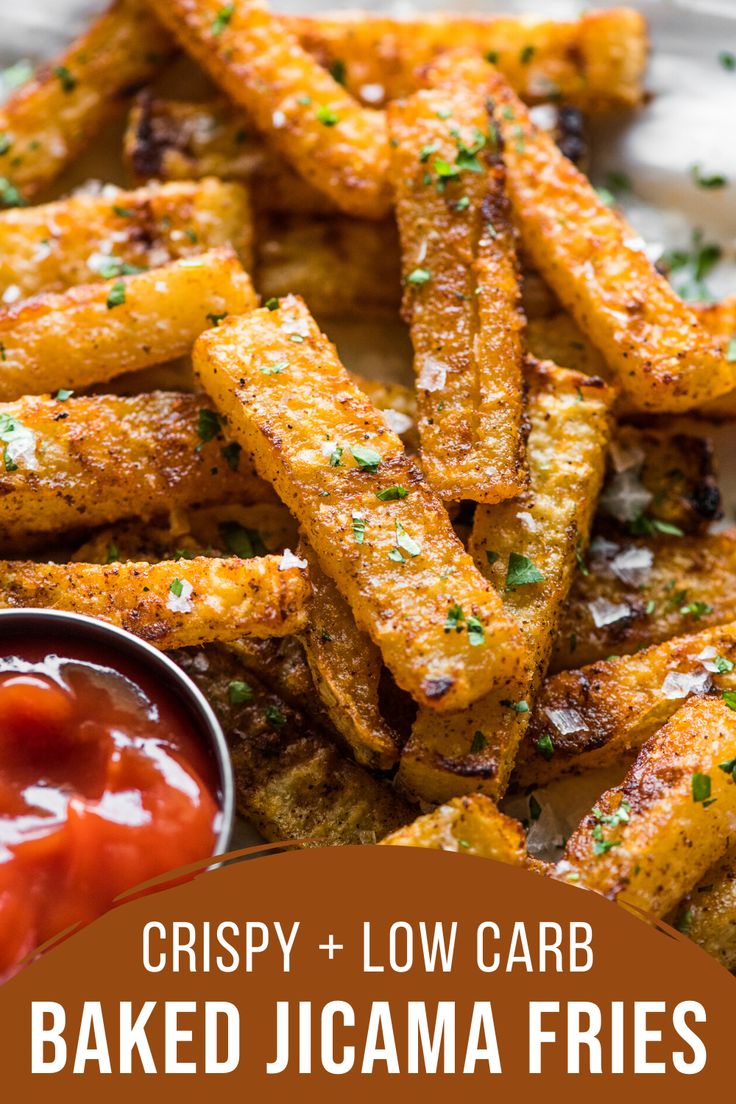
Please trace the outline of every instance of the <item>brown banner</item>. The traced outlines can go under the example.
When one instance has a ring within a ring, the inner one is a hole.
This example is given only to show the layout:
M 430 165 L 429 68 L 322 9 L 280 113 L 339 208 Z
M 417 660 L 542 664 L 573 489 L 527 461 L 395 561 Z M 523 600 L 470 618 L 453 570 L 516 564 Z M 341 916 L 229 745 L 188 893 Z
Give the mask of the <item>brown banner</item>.
M 732 1084 L 734 979 L 682 936 L 659 930 L 593 894 L 510 867 L 467 856 L 414 849 L 362 847 L 274 853 L 201 874 L 195 880 L 125 903 L 35 962 L 0 989 L 3 1095 L 8 1099 L 95 1101 L 160 1101 L 162 1091 L 176 1091 L 178 1102 L 201 1101 L 203 1091 L 266 1101 L 372 1101 L 443 1101 L 453 1090 L 564 1092 L 566 1101 L 649 1100 L 653 1089 L 665 1089 L 671 1102 Z

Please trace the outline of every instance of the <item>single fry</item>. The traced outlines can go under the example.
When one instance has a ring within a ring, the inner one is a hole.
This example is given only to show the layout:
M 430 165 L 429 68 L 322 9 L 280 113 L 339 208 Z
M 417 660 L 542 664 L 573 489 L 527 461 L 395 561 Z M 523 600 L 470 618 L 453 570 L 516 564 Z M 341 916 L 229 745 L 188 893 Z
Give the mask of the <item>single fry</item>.
M 684 704 L 672 719 L 645 745 L 621 786 L 605 792 L 595 807 L 571 836 L 556 875 L 662 918 L 696 885 L 708 868 L 720 860 L 733 844 L 736 819 L 736 781 L 721 765 L 736 758 L 736 712 L 718 698 L 695 698 Z
M 381 714 L 378 689 L 383 664 L 380 651 L 367 634 L 358 629 L 350 608 L 333 581 L 324 574 L 313 551 L 303 543 L 299 552 L 307 559 L 313 592 L 309 621 L 302 639 L 315 686 L 334 726 L 352 748 L 358 762 L 381 769 L 388 769 L 398 761 L 398 737 Z
M 628 655 L 638 650 L 708 626 L 719 625 L 736 620 L 736 528 L 699 537 L 630 539 L 617 541 L 591 552 L 587 565 L 588 575 L 578 573 L 562 618 L 551 663 L 552 671 L 586 665 L 613 655 Z
M 445 510 L 406 455 L 400 441 L 340 364 L 333 346 L 323 336 L 300 300 L 288 297 L 272 310 L 264 309 L 238 319 L 226 319 L 210 336 L 203 334 L 194 347 L 195 371 L 220 411 L 227 417 L 229 430 L 298 519 L 325 572 L 332 577 L 351 606 L 357 623 L 378 645 L 399 686 L 431 709 L 461 708 L 517 671 L 525 653 L 518 631 L 454 534 Z
M 580 372 L 586 375 L 599 376 L 610 382 L 611 372 L 602 356 L 582 333 L 570 316 L 566 313 L 557 311 L 551 315 L 538 317 L 530 317 L 527 323 L 525 334 L 528 349 L 531 354 L 541 360 L 549 360 L 563 367 Z
M 38 69 L 32 79 L 13 93 L 0 109 L 0 206 L 16 206 L 37 195 L 87 145 L 135 88 L 151 80 L 173 48 L 169 36 L 152 16 L 145 0 L 117 0 L 60 57 Z
M 244 109 L 257 127 L 302 177 L 346 212 L 369 218 L 386 217 L 392 201 L 388 182 L 388 144 L 384 115 L 364 108 L 300 46 L 294 34 L 259 0 L 242 0 L 224 9 L 219 0 L 150 0 L 151 7 L 173 34 L 236 104 Z
M 489 122 L 483 90 L 461 85 L 447 90 L 424 90 L 390 108 L 391 169 L 401 241 L 404 284 L 404 316 L 410 325 L 414 354 L 422 464 L 427 480 L 441 498 L 495 503 L 518 494 L 526 484 L 522 436 L 522 332 L 524 320 L 520 308 L 519 272 L 505 198 L 503 172 L 488 133 Z
M 300 631 L 305 626 L 310 588 L 305 570 L 285 565 L 281 556 L 215 559 L 204 557 L 154 563 L 65 564 L 3 561 L 0 565 L 0 608 L 55 608 L 95 617 L 126 629 L 162 649 L 193 646 L 214 641 L 234 640 L 247 635 L 259 637 L 280 636 Z
M 251 284 L 233 250 L 225 247 L 199 256 L 177 260 L 160 268 L 31 298 L 0 311 L 0 401 L 11 401 L 27 395 L 66 389 L 77 389 L 186 355 L 201 332 L 229 314 L 240 314 L 256 308 L 257 300 Z
M 380 841 L 382 845 L 416 847 L 465 853 L 516 866 L 527 866 L 526 836 L 521 823 L 501 813 L 489 798 L 478 794 L 453 799 L 430 813 L 420 817 Z
M 238 445 L 225 438 L 212 405 L 200 396 L 157 392 L 129 397 L 96 396 L 55 399 L 29 396 L 0 407 L 4 455 L 0 467 L 0 540 L 4 554 L 29 539 L 108 524 L 127 517 L 148 520 L 156 514 L 179 508 L 236 500 L 241 503 L 272 500 L 273 491 L 257 477 Z
M 696 313 L 684 303 L 636 244 L 636 234 L 617 213 L 603 203 L 588 180 L 560 152 L 550 137 L 532 123 L 527 110 L 498 72 L 489 68 L 485 86 L 495 102 L 494 117 L 503 141 L 509 197 L 526 252 L 583 331 L 603 355 L 617 379 L 631 408 L 647 412 L 676 412 L 692 409 L 736 387 L 736 366 L 725 358 L 723 346 L 700 325 Z M 473 60 L 451 62 L 452 79 L 462 73 L 483 80 L 483 66 Z
M 595 663 L 579 670 L 564 671 L 547 680 L 537 699 L 517 762 L 516 777 L 520 785 L 543 784 L 563 776 L 626 762 L 680 707 L 684 699 L 694 694 L 732 692 L 736 687 L 736 622 L 670 640 L 632 655 Z
M 130 266 L 145 270 L 231 243 L 248 272 L 251 268 L 251 220 L 247 192 L 239 185 L 209 179 L 198 182 L 152 185 L 132 192 L 107 187 L 99 194 L 82 194 L 40 206 L 8 210 L 0 214 L 0 300 L 5 306 L 35 294 L 60 291 L 122 273 Z
M 370 844 L 417 816 L 417 808 L 401 797 L 389 782 L 375 777 L 342 752 L 330 735 L 305 714 L 288 690 L 293 681 L 291 656 L 272 656 L 257 661 L 251 655 L 250 666 L 244 671 L 239 647 L 235 654 L 218 645 L 174 654 L 175 658 L 205 693 L 226 733 L 235 772 L 238 811 L 269 841 L 306 840 L 318 845 Z M 273 645 L 274 641 L 251 641 L 247 644 Z
M 455 794 L 479 790 L 499 801 L 505 792 L 538 685 L 544 675 L 561 610 L 589 530 L 596 497 L 602 481 L 614 394 L 605 384 L 550 365 L 530 365 L 528 414 L 532 426 L 527 447 L 531 487 L 520 498 L 494 506 L 478 506 L 469 545 L 477 563 L 502 595 L 505 609 L 522 629 L 530 652 L 527 666 L 514 677 L 463 712 L 436 716 L 420 708 L 410 739 L 402 753 L 398 778 L 406 789 L 429 801 L 442 801 Z
M 692 891 L 680 904 L 673 920 L 678 929 L 685 934 L 725 968 L 733 971 L 736 967 L 736 852 L 732 849 L 721 862 L 706 871 Z
M 552 100 L 573 103 L 588 112 L 634 107 L 641 102 L 648 47 L 646 24 L 641 14 L 628 7 L 586 12 L 578 20 L 566 22 L 529 17 L 425 12 L 414 17 L 396 18 L 364 11 L 336 11 L 323 15 L 281 16 L 282 21 L 297 33 L 304 46 L 325 66 L 341 64 L 347 88 L 373 105 L 409 94 L 416 89 L 417 73 L 443 51 L 466 47 L 494 60 L 519 95 L 533 102 Z

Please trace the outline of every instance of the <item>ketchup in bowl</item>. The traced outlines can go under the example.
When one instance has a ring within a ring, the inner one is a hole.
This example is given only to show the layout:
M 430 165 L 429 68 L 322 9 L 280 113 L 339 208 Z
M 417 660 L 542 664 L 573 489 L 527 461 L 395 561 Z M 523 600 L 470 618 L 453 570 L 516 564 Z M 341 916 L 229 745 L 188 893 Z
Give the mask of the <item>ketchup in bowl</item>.
M 108 652 L 98 642 L 24 638 L 14 631 L 7 641 L 0 630 L 0 980 L 11 975 L 22 958 L 54 936 L 107 910 L 119 894 L 157 875 L 212 855 L 222 822 L 216 770 L 209 749 L 171 685 L 115 647 Z

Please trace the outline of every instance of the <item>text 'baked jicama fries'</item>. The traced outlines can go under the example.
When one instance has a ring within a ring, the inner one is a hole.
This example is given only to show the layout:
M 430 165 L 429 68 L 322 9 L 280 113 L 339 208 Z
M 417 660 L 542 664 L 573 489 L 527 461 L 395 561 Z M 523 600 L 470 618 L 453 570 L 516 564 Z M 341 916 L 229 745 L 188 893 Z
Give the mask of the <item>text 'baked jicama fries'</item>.
M 628 7 L 605 11 L 587 11 L 576 21 L 562 22 L 541 18 L 443 12 L 391 17 L 364 11 L 335 11 L 326 15 L 282 16 L 282 21 L 299 35 L 301 43 L 325 65 L 338 69 L 350 91 L 373 105 L 407 95 L 416 89 L 417 73 L 444 50 L 468 48 L 492 60 L 519 94 L 530 101 L 560 100 L 594 111 L 637 106 L 643 95 L 642 79 L 648 50 L 646 24 L 641 14 Z
M 309 622 L 302 639 L 316 689 L 333 724 L 351 746 L 359 762 L 384 769 L 391 767 L 398 759 L 398 737 L 382 716 L 379 699 L 379 685 L 382 669 L 381 653 L 370 637 L 357 628 L 351 609 L 332 580 L 323 573 L 314 552 L 303 542 L 299 551 L 307 560 L 312 591 Z
M 222 18 L 220 0 L 150 0 L 154 12 L 235 103 L 243 107 L 261 132 L 268 135 L 270 142 L 305 179 L 344 210 L 363 217 L 378 218 L 389 214 L 390 192 L 387 179 L 388 145 L 384 116 L 363 107 L 299 45 L 295 35 L 271 13 L 261 0 L 244 0 L 226 9 L 228 18 Z
M 267 840 L 305 839 L 323 845 L 372 843 L 413 818 L 417 810 L 399 795 L 388 781 L 378 779 L 343 754 L 330 737 L 303 712 L 303 703 L 285 692 L 280 673 L 293 659 L 270 654 L 243 671 L 240 651 L 233 653 L 216 646 L 173 655 L 206 695 L 225 730 L 233 761 L 238 808 Z
M 43 66 L 0 107 L 0 206 L 13 206 L 37 195 L 90 141 L 122 102 L 142 84 L 153 78 L 171 49 L 170 39 L 150 12 L 146 0 L 118 0 L 53 64 Z
M 119 276 L 107 281 L 34 297 L 0 311 L 0 400 L 7 401 L 31 394 L 82 388 L 185 355 L 201 332 L 231 313 L 240 314 L 258 305 L 250 280 L 231 248 L 222 249 L 175 261 L 157 269 Z
M 623 763 L 663 725 L 689 696 L 712 693 L 730 696 L 736 687 L 736 622 L 667 641 L 630 656 L 602 661 L 576 671 L 564 671 L 547 680 L 537 700 L 517 763 L 516 778 L 520 785 L 543 784 L 567 774 Z
M 615 655 L 627 654 L 703 627 L 736 621 L 736 528 L 699 537 L 640 539 L 599 543 L 592 548 L 585 574 L 577 574 L 560 626 L 551 665 L 553 670 L 582 666 Z
M 530 488 L 522 497 L 499 505 L 477 507 L 471 540 L 474 558 L 502 594 L 505 610 L 519 624 L 529 647 L 528 665 L 514 677 L 463 712 L 436 717 L 420 708 L 411 736 L 402 753 L 398 777 L 405 788 L 429 801 L 442 801 L 456 793 L 480 790 L 499 800 L 505 791 L 538 685 L 544 675 L 560 611 L 570 585 L 578 556 L 585 544 L 603 474 L 614 393 L 604 384 L 550 365 L 529 365 L 529 416 L 531 428 L 528 444 Z
M 64 564 L 0 561 L 0 606 L 4 608 L 55 608 L 92 616 L 124 628 L 160 648 L 186 647 L 221 640 L 236 640 L 245 634 L 262 637 L 288 635 L 300 630 L 306 622 L 306 606 L 310 592 L 306 572 L 285 555 L 260 557 L 243 560 L 236 557 L 221 560 L 202 557 L 156 563 Z
M 564 856 L 557 868 L 557 875 L 660 918 L 664 916 L 696 885 L 706 871 L 723 857 L 735 841 L 736 807 L 736 781 L 732 774 L 736 750 L 736 712 L 718 698 L 695 698 L 686 703 L 644 747 L 621 785 L 604 793 L 589 816 L 583 820 L 568 842 Z
M 210 179 L 194 183 L 184 182 L 125 191 L 113 187 L 98 194 L 82 194 L 40 206 L 15 209 L 0 213 L 0 300 L 5 306 L 37 293 L 56 292 L 93 281 L 120 276 L 132 266 L 138 269 L 151 268 L 231 243 L 247 271 L 250 267 L 251 221 L 247 194 L 241 186 Z
M 631 406 L 642 411 L 674 412 L 692 409 L 736 386 L 736 366 L 727 360 L 722 346 L 701 326 L 694 311 L 685 305 L 636 243 L 636 235 L 623 219 L 602 201 L 588 180 L 562 155 L 548 135 L 532 123 L 527 110 L 498 72 L 489 67 L 485 85 L 494 103 L 494 115 L 503 143 L 509 196 L 525 250 L 565 306 L 606 359 Z M 482 63 L 449 58 L 444 64 L 457 77 L 460 71 L 481 84 L 484 80 Z M 440 80 L 446 74 L 440 65 Z
M 47 398 L 27 396 L 15 403 L 0 405 L 0 438 L 4 442 L 0 476 L 0 538 L 4 552 L 28 539 L 103 525 L 131 516 L 145 520 L 170 509 L 228 501 L 253 502 L 272 500 L 274 492 L 258 478 L 237 443 L 224 439 L 217 414 L 205 399 L 191 395 L 156 392 L 128 397 L 104 396 Z
M 343 369 L 334 351 L 299 300 L 292 298 L 239 319 L 226 319 L 209 338 L 204 333 L 194 348 L 195 371 L 227 421 L 229 431 L 297 517 L 324 570 L 348 600 L 359 627 L 370 634 L 399 685 L 431 709 L 461 708 L 517 671 L 525 656 L 520 634 L 452 531 L 446 512 L 405 453 L 401 442 Z
M 522 443 L 522 316 L 519 305 L 519 272 L 503 187 L 503 168 L 494 162 L 495 153 L 483 91 L 462 86 L 448 90 L 427 90 L 391 107 L 388 118 L 392 150 L 391 168 L 401 240 L 404 283 L 404 315 L 410 325 L 414 354 L 422 466 L 430 486 L 445 500 L 469 499 L 491 503 L 519 494 L 526 482 Z

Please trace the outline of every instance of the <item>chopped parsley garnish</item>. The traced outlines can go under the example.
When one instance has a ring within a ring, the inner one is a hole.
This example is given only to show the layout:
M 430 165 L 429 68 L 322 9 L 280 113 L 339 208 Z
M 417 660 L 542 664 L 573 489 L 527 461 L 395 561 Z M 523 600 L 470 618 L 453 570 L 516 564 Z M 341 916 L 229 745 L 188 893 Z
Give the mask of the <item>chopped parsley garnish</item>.
M 621 845 L 621 841 L 615 840 L 605 840 L 601 824 L 595 824 L 591 833 L 593 840 L 593 850 L 595 855 L 602 855 L 607 853 L 614 848 Z
M 222 540 L 228 553 L 241 559 L 249 559 L 265 554 L 267 550 L 257 530 L 246 528 L 238 523 L 230 521 L 221 523 L 219 529 Z
M 419 159 L 420 163 L 426 163 L 431 155 L 436 152 L 439 147 L 439 143 L 435 141 L 422 147 L 419 154 Z
M 0 206 L 7 207 L 25 206 L 25 201 L 17 187 L 5 177 L 0 176 Z
M 736 71 L 736 53 L 729 51 L 722 51 L 719 55 L 719 61 L 722 67 L 727 71 Z
M 457 143 L 458 152 L 456 158 L 456 165 L 460 171 L 468 171 L 480 173 L 484 170 L 476 155 L 487 145 L 487 138 L 481 131 L 476 128 L 474 134 L 473 142 L 468 145 L 458 138 Z
M 265 717 L 267 721 L 272 727 L 279 728 L 283 727 L 286 724 L 287 720 L 286 716 L 275 706 L 268 706 L 265 711 Z
M 462 212 L 468 208 L 470 204 L 470 200 L 468 196 L 464 196 L 459 199 L 453 204 L 453 209 L 458 212 Z
M 179 548 L 174 551 L 174 561 L 183 559 L 187 560 L 191 560 L 195 558 L 196 554 L 190 549 Z
M 466 620 L 469 644 L 472 646 L 479 646 L 485 643 L 484 629 L 480 620 L 476 617 L 471 615 Z
M 350 447 L 350 451 L 357 464 L 366 472 L 376 473 L 381 462 L 381 456 L 374 450 L 365 446 L 358 445 Z
M 500 557 L 500 555 L 498 552 L 491 550 L 486 550 L 486 558 L 489 565 L 492 565 L 496 563 Z
M 414 286 L 420 286 L 426 284 L 431 278 L 431 273 L 424 268 L 418 267 L 411 272 L 406 278 L 406 284 Z
M 544 576 L 528 557 L 512 551 L 509 558 L 505 586 L 507 590 L 521 586 L 534 584 L 544 581 Z
M 221 424 L 218 412 L 205 408 L 199 410 L 197 426 L 197 432 L 202 442 L 207 442 L 215 438 L 221 432 Z
M 222 448 L 221 453 L 231 470 L 236 471 L 239 469 L 240 455 L 242 450 L 240 445 L 236 442 L 232 442 Z
M 172 594 L 176 597 L 181 597 L 183 590 L 183 584 L 181 580 L 176 577 L 172 582 L 169 589 Z
M 596 187 L 595 190 L 598 197 L 604 205 L 611 207 L 615 206 L 616 201 L 615 197 L 611 191 L 604 187 Z
M 263 366 L 260 368 L 260 372 L 265 375 L 271 375 L 280 374 L 285 369 L 289 367 L 289 361 L 281 361 L 272 364 Z
M 469 615 L 466 619 L 462 607 L 456 603 L 449 607 L 443 629 L 446 633 L 454 631 L 460 632 L 466 627 L 468 635 L 468 641 L 471 646 L 479 646 L 485 643 L 485 638 L 483 625 L 477 617 Z
M 2 412 L 0 416 L 0 441 L 4 442 L 6 446 L 3 451 L 4 466 L 6 471 L 11 472 L 18 470 L 18 466 L 10 450 L 10 445 L 29 446 L 35 449 L 35 434 L 18 420 Z
M 391 501 L 395 501 L 406 498 L 409 493 L 407 489 L 399 485 L 393 485 L 376 492 L 376 498 L 381 501 L 386 502 Z
M 231 3 L 220 9 L 216 14 L 211 26 L 211 33 L 215 36 L 220 36 L 230 23 L 235 10 L 235 5 Z
M 111 541 L 108 546 L 105 562 L 108 564 L 119 560 L 119 549 L 117 545 L 114 541 Z
M 264 307 L 268 310 L 273 311 L 279 308 L 280 304 L 280 299 L 272 297 L 265 301 Z
M 710 775 L 698 772 L 695 772 L 692 776 L 691 782 L 692 800 L 697 803 L 702 803 L 704 806 L 711 803 L 711 780 Z
M 11 142 L 7 134 L 0 133 L 0 156 L 1 156 L 7 153 L 11 147 Z
M 530 63 L 536 51 L 536 49 L 534 45 L 529 44 L 524 47 L 520 53 L 520 57 L 519 59 L 522 65 L 526 65 Z
M 67 401 L 75 392 L 72 390 L 60 388 L 55 394 L 55 398 L 59 401 Z
M 529 712 L 529 706 L 527 701 L 522 699 L 518 702 L 515 702 L 510 699 L 502 699 L 500 703 L 503 707 L 511 709 L 518 714 L 523 714 Z
M 470 754 L 478 754 L 487 747 L 487 740 L 482 731 L 478 730 L 473 734 L 470 750 Z
M 554 756 L 554 744 L 551 735 L 548 733 L 544 735 L 537 741 L 535 746 L 544 759 L 549 760 Z
M 736 758 L 732 759 L 719 764 L 719 769 L 727 774 L 731 775 L 732 779 L 736 782 Z
M 119 259 L 111 256 L 104 265 L 100 268 L 99 273 L 103 279 L 111 279 L 121 276 L 125 276 L 136 275 L 146 271 L 144 268 L 130 264 Z
M 416 557 L 420 555 L 422 550 L 421 545 L 414 540 L 406 531 L 398 519 L 395 523 L 395 539 L 397 549 L 405 552 L 412 557 Z
M 363 544 L 364 542 L 366 527 L 366 520 L 359 515 L 353 514 L 352 517 L 352 521 L 354 540 L 356 544 Z
M 678 919 L 676 925 L 677 930 L 683 934 L 688 935 L 692 927 L 694 917 L 692 909 L 687 909 Z
M 27 59 L 23 59 L 0 71 L 0 85 L 6 93 L 8 93 L 30 80 L 33 75 L 34 70 L 32 65 Z
M 684 273 L 685 280 L 674 285 L 681 296 L 688 300 L 712 300 L 712 296 L 705 282 L 707 277 L 721 258 L 722 250 L 718 244 L 706 242 L 702 230 L 698 229 L 693 231 L 690 249 L 678 249 L 666 252 L 658 262 L 668 276 L 677 273 Z
M 642 514 L 628 524 L 629 531 L 632 535 L 639 536 L 652 536 L 658 533 L 678 537 L 684 537 L 684 531 L 672 523 L 656 518 L 652 518 Z
M 318 121 L 323 125 L 327 127 L 334 127 L 339 121 L 339 115 L 335 112 L 327 105 L 321 105 L 317 107 L 315 114 Z
M 713 612 L 713 607 L 703 601 L 696 601 L 686 603 L 680 607 L 680 612 L 685 615 L 691 616 L 698 621 L 701 617 Z
M 631 190 L 632 184 L 630 179 L 625 173 L 615 170 L 608 173 L 606 177 L 606 184 L 610 191 L 614 193 Z
M 498 51 L 493 50 L 489 50 L 483 55 L 485 60 L 491 64 L 497 64 L 499 57 Z
M 121 205 L 113 204 L 112 209 L 114 214 L 119 217 L 126 218 L 130 218 L 134 216 L 135 212 L 132 210 Z
M 728 185 L 728 180 L 723 174 L 718 174 L 704 175 L 700 164 L 694 164 L 691 170 L 691 174 L 694 182 L 698 187 L 709 190 L 721 189 Z
M 121 281 L 117 281 L 110 289 L 106 301 L 107 310 L 110 310 L 124 304 L 126 300 L 126 291 L 125 284 Z
M 718 674 L 724 674 L 733 671 L 735 663 L 722 656 L 716 656 L 713 662 Z
M 220 322 L 224 320 L 228 316 L 228 312 L 226 311 L 221 313 L 217 313 L 211 312 L 206 315 L 207 320 L 211 322 L 213 326 L 218 326 Z
M 461 631 L 461 623 L 463 619 L 463 608 L 456 603 L 449 607 L 444 627 L 445 632 L 457 631 Z
M 732 690 L 725 690 L 722 694 L 722 699 L 729 708 L 736 711 L 736 691 Z
M 736 335 L 729 340 L 726 352 L 726 360 L 730 363 L 736 363 Z
M 346 66 L 344 61 L 340 59 L 334 59 L 329 67 L 330 74 L 337 83 L 344 86 L 346 78 Z
M 232 680 L 228 686 L 228 699 L 231 704 L 240 704 L 253 700 L 254 694 L 252 687 L 247 683 L 241 680 Z
M 329 461 L 330 467 L 336 467 L 340 465 L 344 449 L 340 446 L 335 446 L 330 455 Z
M 53 71 L 54 75 L 59 79 L 62 89 L 66 93 L 71 93 L 76 89 L 78 81 L 66 66 L 56 66 Z

